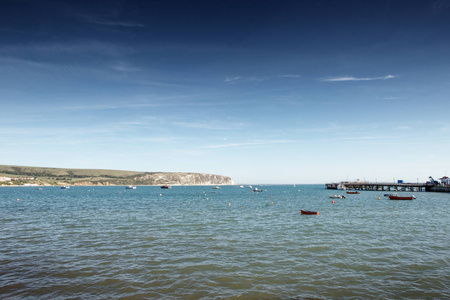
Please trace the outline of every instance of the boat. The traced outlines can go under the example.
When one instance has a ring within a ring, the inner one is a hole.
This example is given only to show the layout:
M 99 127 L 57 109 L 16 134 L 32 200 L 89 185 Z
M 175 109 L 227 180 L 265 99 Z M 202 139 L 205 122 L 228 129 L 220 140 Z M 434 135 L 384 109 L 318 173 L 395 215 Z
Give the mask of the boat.
M 61 189 L 69 189 L 71 187 L 67 186 L 61 186 Z
M 136 186 L 128 185 L 130 186 L 126 186 L 126 189 L 136 189 Z
M 162 187 L 161 185 L 161 189 L 171 189 L 171 186 L 167 185 L 163 185 Z
M 341 183 L 339 183 L 336 188 L 336 189 L 341 190 L 346 190 L 347 189 L 345 185 Z
M 345 196 L 343 195 L 329 195 L 330 198 L 334 198 L 345 199 Z
M 214 189 L 220 189 L 220 187 L 219 186 L 215 186 L 215 187 L 212 188 Z
M 394 196 L 398 196 L 398 194 L 397 193 L 393 193 L 391 194 L 384 194 L 385 197 Z
M 389 197 L 390 200 L 413 200 L 417 198 L 413 195 L 409 196 L 401 196 L 395 195 L 397 196 L 391 195 Z
M 253 189 L 253 192 L 263 192 L 263 190 L 259 189 L 257 187 Z
M 238 186 L 241 188 L 244 188 L 244 186 L 242 185 Z
M 319 212 L 311 211 L 301 210 L 301 214 L 310 215 L 319 215 Z
M 348 191 L 345 193 L 350 194 L 360 194 L 360 192 L 358 191 Z

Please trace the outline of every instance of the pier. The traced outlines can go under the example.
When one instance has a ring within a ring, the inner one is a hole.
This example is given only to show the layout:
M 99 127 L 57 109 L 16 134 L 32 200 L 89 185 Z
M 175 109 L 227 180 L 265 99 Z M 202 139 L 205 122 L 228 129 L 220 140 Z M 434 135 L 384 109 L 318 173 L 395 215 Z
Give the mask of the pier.
M 351 190 L 377 191 L 407 191 L 416 192 L 435 191 L 436 186 L 431 183 L 394 183 L 378 182 L 374 183 L 366 182 L 342 182 L 338 183 L 326 183 L 326 189 L 338 189 L 338 185 L 346 189 Z

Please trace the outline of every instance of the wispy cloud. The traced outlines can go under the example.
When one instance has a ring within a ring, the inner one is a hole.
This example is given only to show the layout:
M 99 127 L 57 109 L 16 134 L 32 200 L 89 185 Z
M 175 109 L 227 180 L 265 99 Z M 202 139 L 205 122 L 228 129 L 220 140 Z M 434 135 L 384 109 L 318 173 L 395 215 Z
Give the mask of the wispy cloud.
M 120 61 L 118 62 L 117 62 L 111 66 L 112 69 L 117 71 L 126 72 L 133 72 L 140 71 L 140 69 L 129 64 L 121 61 Z
M 399 126 L 394 129 L 399 130 L 409 130 L 413 128 L 410 126 Z
M 336 77 L 323 79 L 320 81 L 331 82 L 350 81 L 364 81 L 381 80 L 385 80 L 395 78 L 395 76 L 391 75 L 385 75 L 387 76 L 377 77 L 351 77 L 353 76 Z
M 300 75 L 292 74 L 284 74 L 282 75 L 269 75 L 255 76 L 241 77 L 243 76 L 226 77 L 225 82 L 228 83 L 234 84 L 238 82 L 259 82 L 271 80 L 275 78 L 287 78 L 294 79 L 302 77 Z
M 109 21 L 97 20 L 93 20 L 90 22 L 96 24 L 100 25 L 109 26 L 130 27 L 145 27 L 145 25 L 139 23 L 127 22 L 121 22 Z
M 300 75 L 292 74 L 288 74 L 284 75 L 277 75 L 277 77 L 286 78 L 298 78 L 302 77 Z
M 253 140 L 255 141 L 251 141 L 239 143 L 233 143 L 221 144 L 205 146 L 204 148 L 207 149 L 212 149 L 231 148 L 236 148 L 252 146 L 265 145 L 283 144 L 288 143 L 293 143 L 298 142 L 300 141 L 292 140 Z
M 233 77 L 226 77 L 225 82 L 230 83 L 235 83 L 237 81 L 241 79 L 241 77 L 237 76 Z

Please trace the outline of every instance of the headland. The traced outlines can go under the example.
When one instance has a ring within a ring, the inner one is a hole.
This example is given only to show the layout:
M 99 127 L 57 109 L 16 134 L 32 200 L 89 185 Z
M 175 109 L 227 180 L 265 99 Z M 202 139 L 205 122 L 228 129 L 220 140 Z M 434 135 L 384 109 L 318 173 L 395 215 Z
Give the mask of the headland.
M 233 181 L 227 176 L 212 174 L 184 172 L 146 172 L 115 170 L 93 169 L 76 169 L 56 168 L 36 167 L 20 166 L 0 165 L 0 186 L 19 186 L 23 185 L 42 186 L 70 185 L 79 186 L 102 186 L 125 185 L 224 185 L 232 185 Z

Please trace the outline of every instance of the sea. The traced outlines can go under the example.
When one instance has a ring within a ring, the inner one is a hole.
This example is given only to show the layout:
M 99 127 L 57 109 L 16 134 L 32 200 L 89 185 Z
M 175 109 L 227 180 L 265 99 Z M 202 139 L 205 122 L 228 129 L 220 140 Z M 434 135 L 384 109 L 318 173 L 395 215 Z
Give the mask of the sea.
M 450 299 L 450 193 L 398 192 L 402 195 L 416 194 L 417 199 L 410 201 L 393 201 L 382 195 L 387 192 L 366 191 L 354 196 L 338 190 L 327 190 L 324 185 L 257 185 L 264 192 L 253 192 L 250 187 L 226 186 L 214 190 L 212 186 L 175 186 L 166 190 L 153 186 L 138 186 L 134 191 L 123 186 L 105 187 L 73 187 L 64 190 L 59 187 L 0 187 L 0 299 Z M 301 215 L 301 209 L 320 212 L 318 215 Z M 345 194 L 345 199 L 330 199 L 329 194 Z

